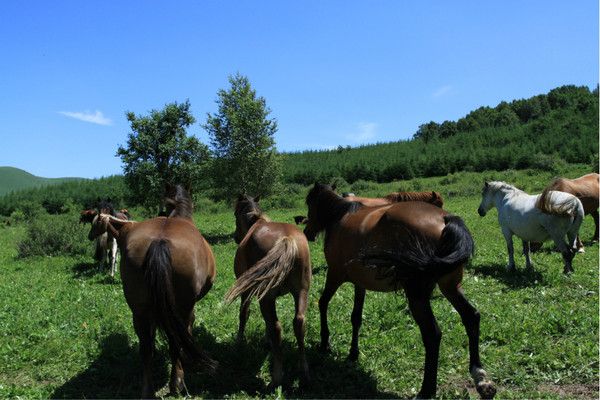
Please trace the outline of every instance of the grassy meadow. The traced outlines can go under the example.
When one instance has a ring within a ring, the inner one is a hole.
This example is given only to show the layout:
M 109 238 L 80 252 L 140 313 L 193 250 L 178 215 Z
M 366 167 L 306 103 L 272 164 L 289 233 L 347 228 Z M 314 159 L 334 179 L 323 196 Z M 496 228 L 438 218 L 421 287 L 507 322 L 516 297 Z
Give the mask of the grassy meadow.
M 585 254 L 578 254 L 573 261 L 574 275 L 563 276 L 562 259 L 549 242 L 532 257 L 534 271 L 525 270 L 519 240 L 515 240 L 517 272 L 506 272 L 507 254 L 494 209 L 484 219 L 476 215 L 483 179 L 505 180 L 527 191 L 538 192 L 551 180 L 553 173 L 526 171 L 467 173 L 383 184 L 360 182 L 340 189 L 355 191 L 357 195 L 382 195 L 395 190 L 437 190 L 444 196 L 446 209 L 464 218 L 476 241 L 476 254 L 464 277 L 465 293 L 481 313 L 481 353 L 483 364 L 498 388 L 498 398 L 597 398 L 599 373 L 598 352 L 598 244 L 590 244 L 594 221 L 588 216 L 582 226 L 581 236 L 587 246 Z M 322 238 L 311 244 L 313 272 L 306 337 L 312 385 L 301 392 L 298 387 L 297 350 L 292 326 L 293 304 L 290 295 L 278 300 L 278 314 L 282 323 L 286 385 L 275 393 L 264 392 L 269 381 L 269 353 L 264 344 L 264 324 L 256 301 L 252 304 L 245 345 L 236 345 L 239 301 L 227 307 L 222 298 L 235 279 L 232 266 L 236 246 L 230 234 L 235 230 L 232 210 L 215 207 L 209 211 L 198 205 L 195 216 L 196 224 L 211 244 L 216 257 L 218 271 L 215 285 L 206 297 L 196 305 L 195 340 L 221 364 L 215 377 L 188 368 L 186 383 L 193 397 L 410 398 L 417 393 L 422 377 L 424 348 L 403 294 L 367 292 L 360 338 L 360 354 L 358 363 L 346 361 L 351 335 L 352 285 L 344 284 L 329 305 L 332 354 L 324 355 L 317 351 L 319 336 L 318 299 L 324 285 L 327 269 L 324 259 Z M 141 372 L 137 341 L 118 277 L 114 280 L 96 270 L 91 255 L 17 258 L 17 243 L 25 236 L 25 224 L 0 228 L 0 383 L 0 397 L 53 398 L 119 398 L 140 396 Z M 468 370 L 467 337 L 458 315 L 436 289 L 432 302 L 443 336 L 441 345 L 438 381 L 438 398 L 477 398 Z M 303 205 L 304 189 L 291 202 L 292 208 L 280 209 L 265 199 L 263 209 L 273 220 L 292 222 L 292 216 L 307 213 Z M 165 395 L 170 365 L 165 344 L 161 339 L 155 359 L 155 380 L 161 387 L 157 395 Z M 573 177 L 589 172 L 585 166 L 570 165 L 561 175 Z M 82 228 L 81 241 L 88 241 Z

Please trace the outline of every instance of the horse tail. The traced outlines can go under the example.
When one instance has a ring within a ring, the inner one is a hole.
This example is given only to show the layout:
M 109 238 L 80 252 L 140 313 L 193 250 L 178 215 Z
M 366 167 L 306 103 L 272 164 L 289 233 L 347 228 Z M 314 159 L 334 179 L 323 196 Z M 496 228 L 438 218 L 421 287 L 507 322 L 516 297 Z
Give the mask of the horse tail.
M 247 295 L 247 302 L 254 296 L 260 301 L 272 289 L 281 285 L 294 267 L 298 252 L 298 248 L 295 241 L 292 237 L 286 236 L 279 239 L 263 258 L 258 261 L 255 265 L 243 273 L 236 281 L 234 285 L 226 294 L 225 301 L 229 303 L 243 294 Z
M 171 253 L 167 241 L 162 239 L 152 241 L 148 249 L 144 260 L 145 280 L 150 296 L 154 316 L 158 327 L 166 336 L 170 345 L 179 350 L 184 359 L 203 365 L 210 371 L 215 371 L 217 364 L 208 355 L 196 347 L 188 327 L 179 315 L 175 300 L 175 294 L 173 284 L 173 273 Z
M 581 203 L 577 197 L 572 195 L 562 201 L 558 201 L 554 198 L 557 191 L 552 189 L 552 185 L 545 188 L 536 201 L 535 206 L 537 208 L 543 213 L 551 215 L 575 217 L 577 213 L 578 203 Z
M 397 283 L 407 279 L 429 277 L 435 280 L 444 275 L 453 271 L 468 261 L 474 252 L 474 241 L 470 232 L 461 218 L 453 215 L 446 215 L 444 218 L 445 226 L 442 231 L 440 239 L 436 243 L 416 234 L 409 234 L 410 238 L 406 245 L 392 251 L 385 251 L 377 250 L 363 254 L 361 258 L 364 265 L 380 268 L 382 278 L 391 278 Z

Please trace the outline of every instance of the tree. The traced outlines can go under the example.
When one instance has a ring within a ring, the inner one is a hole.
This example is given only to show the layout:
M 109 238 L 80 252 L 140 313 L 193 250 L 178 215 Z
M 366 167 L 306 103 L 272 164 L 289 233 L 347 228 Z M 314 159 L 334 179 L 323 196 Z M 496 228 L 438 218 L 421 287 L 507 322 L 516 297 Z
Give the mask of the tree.
M 196 121 L 190 111 L 190 103 L 187 101 L 180 104 L 176 102 L 168 104 L 161 110 L 151 110 L 148 116 L 136 115 L 132 112 L 127 112 L 126 116 L 130 124 L 132 132 L 128 134 L 127 147 L 119 146 L 116 154 L 122 159 L 125 178 L 131 194 L 131 200 L 136 203 L 141 204 L 151 211 L 157 208 L 162 212 L 164 191 L 168 185 L 181 184 L 191 191 L 199 185 L 202 179 L 209 156 L 208 148 L 195 137 L 187 135 L 186 129 Z
M 219 90 L 217 100 L 218 112 L 214 114 L 208 113 L 206 122 L 202 127 L 209 133 L 213 160 L 211 171 L 213 182 L 214 196 L 219 199 L 230 199 L 240 193 L 246 193 L 254 195 L 269 195 L 280 178 L 280 158 L 276 151 L 273 135 L 277 130 L 277 120 L 268 118 L 271 111 L 266 105 L 265 99 L 257 96 L 247 77 L 237 74 L 229 77 L 230 88 L 226 90 Z
M 427 143 L 436 138 L 439 137 L 440 125 L 433 121 L 431 121 L 428 123 L 420 125 L 417 131 L 413 136 L 413 139 L 420 139 Z

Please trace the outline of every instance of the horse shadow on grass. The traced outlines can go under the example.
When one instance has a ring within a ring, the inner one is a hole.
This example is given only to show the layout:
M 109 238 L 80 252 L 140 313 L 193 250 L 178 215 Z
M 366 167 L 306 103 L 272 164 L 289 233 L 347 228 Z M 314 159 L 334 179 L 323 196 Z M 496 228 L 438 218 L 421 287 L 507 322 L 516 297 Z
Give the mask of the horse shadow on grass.
M 267 387 L 271 379 L 270 372 L 263 371 L 263 365 L 266 359 L 270 368 L 270 353 L 264 335 L 257 333 L 250 334 L 243 343 L 239 343 L 233 338 L 221 343 L 217 342 L 203 327 L 194 328 L 194 336 L 207 352 L 219 362 L 219 367 L 214 375 L 194 373 L 186 379 L 188 389 L 191 395 L 209 398 L 221 398 L 242 393 L 248 396 L 266 397 L 271 393 Z M 307 345 L 306 352 L 312 381 L 307 387 L 299 388 L 298 352 L 295 338 L 292 334 L 283 339 L 282 348 L 284 375 L 282 391 L 286 397 L 297 398 L 355 398 L 359 397 L 374 398 L 397 398 L 397 394 L 378 392 L 376 379 L 360 368 L 359 364 L 344 360 L 340 361 L 329 355 L 324 355 Z
M 100 347 L 100 354 L 84 371 L 75 376 L 59 387 L 51 394 L 49 398 L 138 398 L 141 392 L 141 362 L 138 356 L 137 345 L 130 345 L 127 335 L 121 333 L 113 333 L 101 340 Z M 166 352 L 158 351 L 155 356 L 154 364 L 155 376 L 162 381 L 168 379 L 168 361 L 166 357 Z
M 233 234 L 229 233 L 225 234 L 203 234 L 203 236 L 207 242 L 211 245 L 218 245 L 227 243 L 231 241 L 233 241 Z
M 108 273 L 107 268 L 99 269 L 97 263 L 80 262 L 72 266 L 71 271 L 72 269 L 73 278 L 78 279 L 88 279 L 93 277 L 100 276 L 98 283 L 110 285 L 119 283 L 115 277 L 111 277 Z
M 517 267 L 513 270 L 508 270 L 505 264 L 497 263 L 493 263 L 491 264 L 480 265 L 470 271 L 475 275 L 490 277 L 502 282 L 509 287 L 514 288 L 520 288 L 531 287 L 541 285 L 545 285 L 546 281 L 543 274 L 534 268 Z
M 185 380 L 190 395 L 208 398 L 220 398 L 236 395 L 264 397 L 271 394 L 266 387 L 271 375 L 263 370 L 263 366 L 270 354 L 265 345 L 264 336 L 258 333 L 248 335 L 245 343 L 238 343 L 233 337 L 221 343 L 202 327 L 196 327 L 193 334 L 199 346 L 220 364 L 216 372 L 210 375 L 202 371 L 201 367 L 187 367 Z M 141 380 L 142 368 L 137 343 L 131 344 L 126 334 L 113 333 L 101 340 L 99 355 L 86 369 L 55 389 L 49 398 L 138 398 L 141 392 Z M 282 347 L 284 367 L 284 382 L 282 389 L 285 397 L 304 398 L 398 398 L 398 394 L 382 392 L 377 389 L 377 380 L 357 364 L 320 353 L 311 347 L 306 348 L 312 380 L 308 387 L 298 389 L 297 346 L 292 334 L 292 341 L 284 339 Z M 171 366 L 166 345 L 158 343 L 153 363 L 153 375 L 158 395 L 165 395 Z

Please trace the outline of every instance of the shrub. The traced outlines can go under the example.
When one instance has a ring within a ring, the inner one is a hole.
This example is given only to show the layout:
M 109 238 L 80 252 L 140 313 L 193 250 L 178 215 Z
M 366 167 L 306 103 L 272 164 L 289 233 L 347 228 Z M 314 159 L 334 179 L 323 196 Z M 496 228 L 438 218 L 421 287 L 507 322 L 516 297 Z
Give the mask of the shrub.
M 33 256 L 39 256 L 78 255 L 91 254 L 92 246 L 87 237 L 89 226 L 78 223 L 78 215 L 74 214 L 54 215 L 42 215 L 31 221 L 28 225 L 26 235 L 22 241 L 18 243 L 18 256 L 22 258 Z
M 357 193 L 361 193 L 359 192 L 367 191 L 377 185 L 372 182 L 366 181 L 361 179 L 354 182 L 350 187 L 352 192 Z

